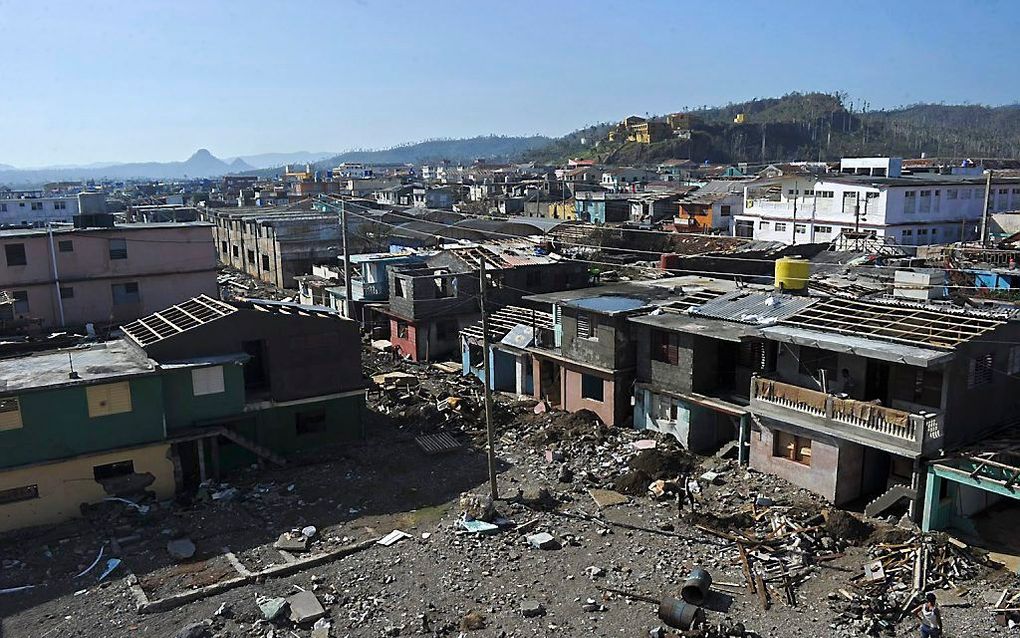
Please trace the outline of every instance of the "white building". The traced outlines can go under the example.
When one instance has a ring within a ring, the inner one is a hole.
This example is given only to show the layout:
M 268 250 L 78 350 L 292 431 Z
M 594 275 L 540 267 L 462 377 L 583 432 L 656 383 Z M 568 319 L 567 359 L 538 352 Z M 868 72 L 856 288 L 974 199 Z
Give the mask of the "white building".
M 78 201 L 76 195 L 49 195 L 40 190 L 34 191 L 6 191 L 0 190 L 0 225 L 37 226 L 56 221 L 71 221 L 72 217 L 78 213 Z
M 980 176 L 924 174 L 920 175 L 900 175 L 896 161 L 883 166 L 852 162 L 844 167 L 862 174 L 793 175 L 748 183 L 744 189 L 744 209 L 734 219 L 734 235 L 788 243 L 812 243 L 829 241 L 845 230 L 858 230 L 888 239 L 901 245 L 920 245 L 976 238 L 980 224 L 985 193 L 985 178 Z M 989 209 L 993 212 L 1020 209 L 1020 178 L 993 178 Z
M 369 179 L 374 177 L 374 168 L 361 163 L 347 163 L 345 162 L 332 169 L 332 177 L 335 179 Z

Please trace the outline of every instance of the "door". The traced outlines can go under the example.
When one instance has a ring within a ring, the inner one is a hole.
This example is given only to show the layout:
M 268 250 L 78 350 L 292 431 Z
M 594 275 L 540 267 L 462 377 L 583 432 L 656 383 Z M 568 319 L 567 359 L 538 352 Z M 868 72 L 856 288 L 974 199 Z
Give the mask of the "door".
M 869 359 L 867 362 L 865 383 L 863 399 L 869 401 L 877 399 L 881 401 L 883 405 L 889 405 L 889 376 L 890 366 L 888 363 Z

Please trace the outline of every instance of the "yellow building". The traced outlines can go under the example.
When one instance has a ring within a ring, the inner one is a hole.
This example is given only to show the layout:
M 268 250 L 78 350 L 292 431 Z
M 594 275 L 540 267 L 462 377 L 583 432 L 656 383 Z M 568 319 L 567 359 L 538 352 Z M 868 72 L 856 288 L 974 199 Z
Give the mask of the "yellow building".
M 563 220 L 576 220 L 576 215 L 575 200 L 572 198 L 564 201 L 550 203 L 548 210 L 548 214 L 549 218 Z
M 0 532 L 26 527 L 56 523 L 81 516 L 81 504 L 96 503 L 110 496 L 95 476 L 95 467 L 131 462 L 134 474 L 150 474 L 155 479 L 146 489 L 161 499 L 172 497 L 175 491 L 174 465 L 170 459 L 170 443 L 159 443 L 150 445 L 23 466 L 0 472 L 0 492 L 13 501 L 0 505 Z M 24 496 L 17 501 L 14 496 Z

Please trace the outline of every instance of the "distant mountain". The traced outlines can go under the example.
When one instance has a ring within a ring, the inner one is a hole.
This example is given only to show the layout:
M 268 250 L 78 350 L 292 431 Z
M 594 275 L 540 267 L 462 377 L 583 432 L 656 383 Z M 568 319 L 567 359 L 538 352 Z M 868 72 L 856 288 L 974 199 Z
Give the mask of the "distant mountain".
M 148 179 L 207 178 L 251 170 L 251 166 L 242 161 L 229 164 L 214 156 L 206 149 L 200 149 L 183 162 L 167 162 L 125 163 L 92 168 L 6 169 L 0 169 L 0 184 L 35 184 L 53 181 L 70 181 L 94 179 Z
M 0 163 L 0 170 L 15 170 L 17 169 L 13 166 L 6 164 L 4 164 Z
M 608 140 L 607 135 L 612 125 L 604 124 L 579 130 L 525 154 L 526 159 L 542 162 L 560 162 L 572 157 L 589 157 L 608 164 L 647 164 L 669 159 L 687 159 L 717 163 L 752 162 L 776 162 L 796 160 L 833 160 L 848 156 L 887 156 L 916 157 L 923 153 L 929 156 L 972 157 L 1020 157 L 1020 105 L 992 106 L 919 104 L 890 110 L 870 111 L 850 102 L 844 94 L 792 93 L 778 98 L 757 99 L 746 102 L 689 111 L 696 118 L 689 139 L 672 138 L 651 144 Z
M 233 172 L 242 172 L 252 170 L 256 168 L 251 165 L 243 160 L 242 158 L 238 157 L 229 162 L 228 165 L 232 173 Z
M 317 163 L 321 166 L 330 167 L 343 162 L 355 162 L 385 164 L 424 163 L 431 161 L 448 160 L 452 162 L 467 162 L 479 159 L 504 162 L 518 159 L 523 153 L 549 144 L 553 139 L 541 136 L 516 137 L 491 135 L 462 139 L 438 139 L 396 146 L 388 149 L 378 150 L 358 150 L 345 152 Z
M 232 163 L 239 159 L 249 165 L 251 169 L 275 168 L 288 164 L 314 163 L 336 155 L 336 152 L 318 152 L 299 151 L 288 153 L 267 153 L 239 156 L 235 158 L 228 158 L 224 160 Z

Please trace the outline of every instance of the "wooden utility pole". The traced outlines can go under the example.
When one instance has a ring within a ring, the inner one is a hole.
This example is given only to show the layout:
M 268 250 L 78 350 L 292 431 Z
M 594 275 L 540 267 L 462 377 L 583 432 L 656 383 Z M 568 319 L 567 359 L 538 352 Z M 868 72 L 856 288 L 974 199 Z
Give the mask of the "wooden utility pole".
M 985 170 L 986 178 L 986 183 L 983 208 L 980 227 L 980 241 L 982 246 L 987 246 L 988 240 L 988 218 L 990 206 L 992 169 Z
M 487 437 L 487 454 L 491 497 L 493 501 L 498 500 L 498 492 L 496 471 L 495 440 L 495 431 L 492 416 L 491 373 L 490 368 L 490 352 L 488 318 L 486 307 L 486 272 L 484 251 L 480 251 L 480 305 L 482 329 L 484 403 Z
M 345 305 L 345 316 L 350 319 L 356 319 L 354 309 L 353 295 L 351 280 L 351 264 L 349 252 L 348 237 L 348 227 L 345 201 L 341 197 L 340 202 L 340 215 L 342 234 L 342 244 L 344 263 Z

